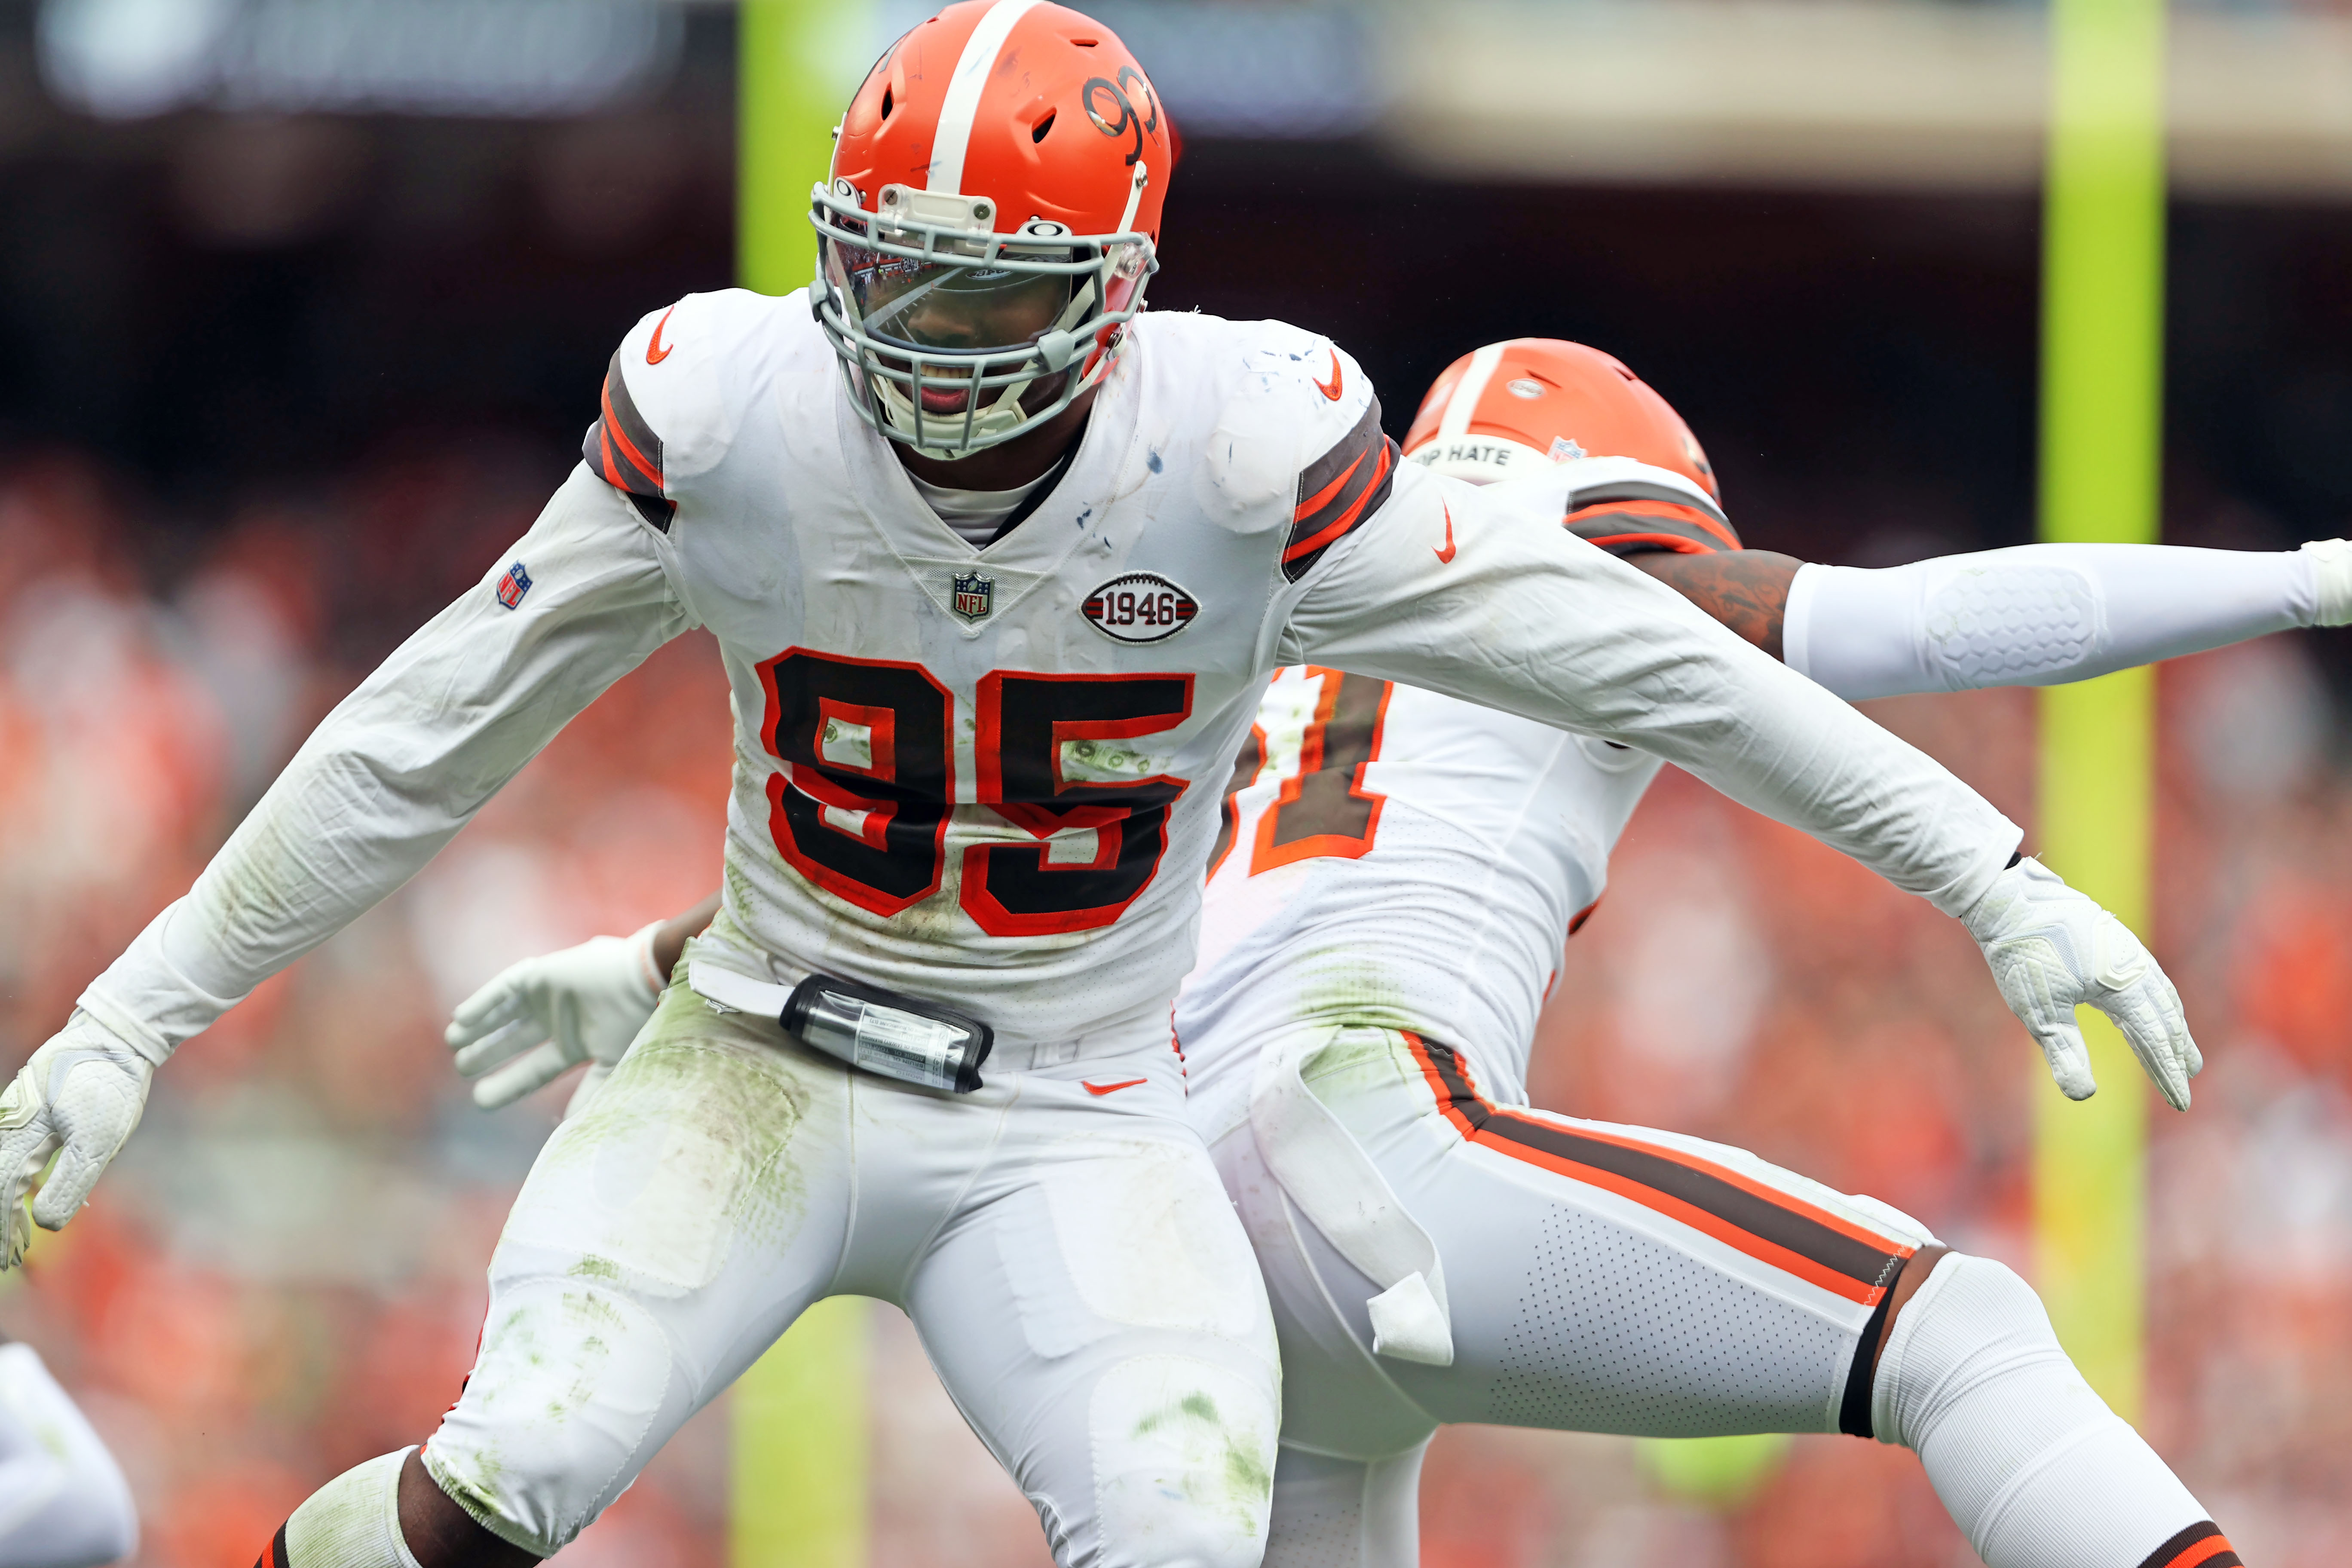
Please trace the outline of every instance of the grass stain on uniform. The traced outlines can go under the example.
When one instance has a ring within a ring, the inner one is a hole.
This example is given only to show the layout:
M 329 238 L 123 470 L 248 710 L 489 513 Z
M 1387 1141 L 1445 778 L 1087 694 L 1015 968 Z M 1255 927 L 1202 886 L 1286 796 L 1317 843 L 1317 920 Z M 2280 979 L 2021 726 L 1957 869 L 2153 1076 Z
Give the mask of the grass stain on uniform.
M 427 1474 L 442 1492 L 483 1528 L 498 1534 L 491 1521 L 506 1522 L 498 1500 L 507 1466 L 494 1447 L 467 1454 L 467 1468 L 462 1474 L 441 1453 L 428 1448 L 423 1458 Z
M 1137 782 L 1164 772 L 1170 762 L 1167 758 L 1149 754 L 1100 739 L 1082 738 L 1061 742 L 1062 776 L 1069 782 L 1125 784 Z
M 1404 990 L 1381 963 L 1349 948 L 1327 948 L 1308 953 L 1297 965 L 1301 1017 L 1336 1026 L 1418 1032 L 1426 1026 L 1424 1020 L 1404 1005 Z
M 1236 1497 L 1260 1497 L 1271 1495 L 1271 1475 L 1262 1453 L 1248 1449 L 1229 1439 L 1226 1446 L 1226 1469 L 1229 1485 Z
M 1229 1426 L 1213 1396 L 1197 1390 L 1139 1419 L 1131 1431 L 1139 1438 L 1163 1433 L 1187 1473 L 1187 1500 L 1232 1513 L 1244 1529 L 1254 1529 L 1271 1494 L 1272 1474 L 1265 1452 Z
M 551 1181 L 588 1180 L 607 1152 L 645 1168 L 643 1192 L 612 1215 L 609 1241 L 572 1270 L 583 1279 L 605 1269 L 670 1278 L 683 1265 L 715 1270 L 725 1249 L 738 1245 L 779 1243 L 806 1218 L 806 1184 L 787 1155 L 807 1110 L 807 1089 L 795 1079 L 791 1061 L 760 1037 L 764 1023 L 716 1016 L 691 992 L 675 988 L 665 994 L 651 1024 L 584 1112 L 560 1130 L 542 1155 L 541 1166 Z M 688 1260 L 697 1232 L 709 1257 Z
M 585 1328 L 593 1327 L 618 1330 L 625 1325 L 619 1310 L 597 1289 L 566 1290 L 563 1299 L 566 1316 L 576 1326 Z
M 529 1305 L 511 1310 L 499 1326 L 498 1337 L 500 1342 L 519 1343 L 521 1348 L 521 1358 L 527 1364 L 535 1368 L 543 1366 L 546 1362 L 545 1352 L 540 1344 L 536 1321 Z

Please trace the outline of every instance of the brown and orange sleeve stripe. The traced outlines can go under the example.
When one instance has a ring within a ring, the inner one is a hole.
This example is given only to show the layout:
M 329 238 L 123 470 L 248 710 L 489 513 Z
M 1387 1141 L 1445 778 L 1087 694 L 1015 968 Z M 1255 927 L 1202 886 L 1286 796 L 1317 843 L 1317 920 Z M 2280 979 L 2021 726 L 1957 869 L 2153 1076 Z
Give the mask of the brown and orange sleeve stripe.
M 1391 490 L 1400 448 L 1381 429 L 1380 400 L 1374 395 L 1358 425 L 1301 474 L 1292 527 L 1282 557 L 1282 571 L 1288 581 L 1297 582 L 1327 551 L 1380 509 Z
M 630 398 L 617 350 L 609 363 L 601 395 L 601 416 L 583 438 L 583 455 L 590 468 L 607 483 L 625 493 L 646 521 L 660 532 L 668 532 L 677 507 L 664 493 L 663 445 Z
M 1732 527 L 1697 508 L 1660 499 L 1602 500 L 1569 514 L 1564 524 L 1572 532 L 1620 557 L 1654 551 L 1685 553 L 1700 553 L 1738 550 L 1743 546 Z

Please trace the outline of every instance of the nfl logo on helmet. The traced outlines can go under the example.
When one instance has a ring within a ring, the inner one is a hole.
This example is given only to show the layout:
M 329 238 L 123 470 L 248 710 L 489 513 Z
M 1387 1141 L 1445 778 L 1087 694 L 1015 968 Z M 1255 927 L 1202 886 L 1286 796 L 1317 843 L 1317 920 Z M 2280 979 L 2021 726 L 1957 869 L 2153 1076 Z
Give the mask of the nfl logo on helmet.
M 971 623 L 988 616 L 992 607 L 993 579 L 983 574 L 973 574 L 958 575 L 952 581 L 953 607 L 957 615 Z

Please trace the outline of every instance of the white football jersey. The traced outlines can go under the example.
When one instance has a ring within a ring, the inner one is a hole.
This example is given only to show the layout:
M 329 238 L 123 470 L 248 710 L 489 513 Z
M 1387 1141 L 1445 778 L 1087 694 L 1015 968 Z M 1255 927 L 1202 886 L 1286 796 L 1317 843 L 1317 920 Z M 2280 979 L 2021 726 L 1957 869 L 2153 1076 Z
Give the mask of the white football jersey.
M 680 600 L 720 641 L 739 721 L 720 934 L 761 977 L 811 969 L 946 1000 L 1019 1040 L 1067 1041 L 1108 1029 L 1167 1028 L 1169 999 L 1190 962 L 1201 868 L 1219 824 L 1221 793 L 1311 564 L 1389 497 L 1397 462 L 1370 389 L 1343 354 L 1296 328 L 1184 315 L 1143 319 L 1066 466 L 1010 531 L 974 549 L 922 501 L 891 448 L 857 419 L 804 300 L 733 292 L 692 297 L 639 324 L 615 355 L 588 456 L 604 477 L 651 504 Z M 1281 434 L 1288 480 L 1236 498 L 1213 445 L 1236 406 Z
M 923 504 L 888 443 L 858 420 L 805 300 L 730 292 L 691 296 L 638 323 L 614 356 L 585 458 L 526 536 L 336 708 L 197 880 L 81 998 L 84 1008 L 157 1058 L 410 877 L 573 715 L 663 642 L 698 623 L 717 635 L 730 679 L 737 751 L 716 954 L 759 980 L 820 971 L 960 1006 L 1032 1051 L 1121 1049 L 1170 1025 L 1175 989 L 1192 963 L 1200 892 L 1231 775 L 1274 670 L 1308 662 L 1415 686 L 1644 749 L 1832 843 L 1948 910 L 1964 909 L 2000 870 L 2019 833 L 1940 767 L 1741 642 L 1678 595 L 1560 527 L 1572 488 L 1551 475 L 1477 489 L 1399 463 L 1370 388 L 1345 353 L 1297 328 L 1176 313 L 1139 318 L 1065 466 L 1011 531 L 975 549 Z
M 1260 751 L 1244 753 L 1254 781 L 1232 795 L 1230 827 L 1205 889 L 1198 966 L 1184 983 L 1176 1016 L 1199 1125 L 1212 1137 L 1246 1112 L 1255 1045 L 1297 1021 L 1320 1017 L 1410 1031 L 1471 1053 L 1490 1099 L 1520 1102 L 1533 1030 L 1569 934 L 1605 890 L 1609 853 L 1660 764 L 1654 756 L 1407 687 L 1307 666 L 1280 671 L 1259 711 Z
M 1568 941 L 1603 894 L 1612 850 L 1661 764 L 1649 753 L 1409 687 L 1312 666 L 1278 672 L 1238 764 L 1204 895 L 1199 963 L 1181 992 L 1176 1021 L 1191 1081 L 1193 1120 L 1212 1141 L 1245 1114 L 1260 1042 L 1300 1022 L 1319 1019 L 1409 1031 L 1469 1053 L 1491 1099 L 1521 1103 L 1535 1026 Z M 1631 539 L 1610 501 L 1671 498 L 1704 510 L 1720 527 L 1675 529 L 1682 551 L 1716 551 L 1731 532 L 1713 500 L 1676 476 L 1608 458 L 1562 465 L 1573 532 L 1621 555 L 1657 547 L 1646 533 Z

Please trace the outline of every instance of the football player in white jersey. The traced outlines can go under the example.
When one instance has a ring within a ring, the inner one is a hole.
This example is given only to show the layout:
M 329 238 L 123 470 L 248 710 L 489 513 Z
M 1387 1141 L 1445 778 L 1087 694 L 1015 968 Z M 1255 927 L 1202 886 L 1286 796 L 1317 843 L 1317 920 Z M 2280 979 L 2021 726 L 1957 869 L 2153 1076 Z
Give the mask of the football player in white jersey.
M 1659 766 L 1655 758 L 1412 689 L 1323 668 L 1280 671 L 1237 765 L 1205 897 L 1202 955 L 1178 1005 L 1193 1122 L 1212 1144 L 1266 1273 L 1285 1363 L 1284 1425 L 1266 1561 L 1276 1567 L 1411 1564 L 1420 1457 L 1435 1426 L 1448 1419 L 1669 1436 L 1831 1429 L 1907 1443 L 1993 1568 L 2232 1563 L 2231 1546 L 2156 1456 L 2080 1382 L 2026 1287 L 1996 1263 L 1950 1255 L 1908 1216 L 1700 1141 L 1527 1110 L 1526 1057 L 1562 942 L 1602 894 L 1610 849 Z M 2129 547 L 2024 547 L 1861 573 L 1739 548 L 1703 450 L 1670 406 L 1616 360 L 1580 344 L 1522 339 L 1465 355 L 1434 384 L 1406 440 L 1405 459 L 1481 484 L 1572 463 L 1567 528 L 1665 578 L 1745 637 L 1853 697 L 2070 680 L 2293 627 L 2352 622 L 2352 547 L 2335 540 L 2285 554 Z M 686 938 L 709 920 L 716 900 L 671 921 L 512 965 L 458 1008 L 448 1038 L 486 1109 L 508 1104 L 586 1061 L 576 1109 L 640 1030 Z M 1416 1276 L 1447 1310 L 1412 1319 Z M 2077 1061 L 2052 1063 L 2070 1094 L 2089 1091 Z M 1391 1201 L 1387 1224 L 1364 1224 L 1365 1192 Z
M 400 885 L 573 715 L 660 643 L 699 623 L 718 637 L 738 722 L 721 908 L 629 1056 L 541 1153 L 493 1256 L 483 1343 L 463 1394 L 427 1441 L 338 1477 L 293 1513 L 265 1554 L 289 1568 L 443 1568 L 551 1555 L 602 1511 L 664 1441 L 820 1296 L 865 1293 L 903 1305 L 963 1412 L 1034 1501 L 1061 1562 L 1248 1567 L 1262 1556 L 1279 1417 L 1276 1332 L 1245 1236 L 1184 1107 L 1167 1019 L 1193 939 L 1223 789 L 1276 668 L 1311 662 L 1440 691 L 1652 752 L 1842 849 L 1966 923 L 2045 1034 L 2079 1000 L 2114 1016 L 2175 1104 L 2200 1063 L 2169 982 L 2111 914 L 2015 859 L 2020 830 L 1939 766 L 1738 639 L 1676 594 L 1559 528 L 1564 486 L 1475 488 L 1399 464 L 1360 370 L 1327 341 L 1282 324 L 1139 314 L 1171 162 L 1167 121 L 1143 70 L 1098 22 L 1039 0 L 965 0 L 894 44 L 851 101 L 814 204 L 822 271 L 808 293 L 690 295 L 625 335 L 579 467 L 521 542 L 331 713 L 185 897 L 155 919 L 0 1096 L 0 1208 L 10 1261 L 26 1241 L 16 1199 L 52 1152 L 31 1218 L 63 1225 L 133 1128 L 154 1068 L 245 994 Z
M 138 1521 L 129 1488 L 117 1463 L 71 1398 L 51 1375 L 32 1346 L 0 1335 L 0 1568 L 90 1568 L 125 1559 L 138 1549 Z
M 1566 940 L 1603 893 L 1609 853 L 1660 763 L 1636 752 L 1336 669 L 1284 670 L 1264 702 L 1205 897 L 1202 957 L 1178 1006 L 1199 1126 L 1249 1227 L 1274 1307 L 1285 1364 L 1285 1423 L 1266 1563 L 1391 1568 L 1414 1562 L 1419 1458 L 1436 1425 L 1453 1420 L 1657 1436 L 1839 1431 L 1913 1447 L 1955 1521 L 1991 1568 L 2179 1568 L 2239 1561 L 2207 1511 L 2074 1371 L 2031 1288 L 1998 1262 L 1950 1253 L 1911 1217 L 1702 1140 L 1529 1110 L 1524 1087 L 1536 1020 Z M 1739 549 L 1703 449 L 1667 404 L 1610 355 L 1557 340 L 1513 340 L 1465 355 L 1433 384 L 1406 439 L 1407 460 L 1479 483 L 1544 471 L 1576 473 L 1565 526 L 1672 584 L 1748 638 L 1849 698 L 2076 679 L 2289 628 L 2352 622 L 2352 546 L 2332 540 L 2283 553 L 2114 546 L 2025 546 L 1861 572 Z M 1449 1332 L 1422 1344 L 1383 1321 L 1416 1275 L 1442 1282 Z M 2093 1089 L 2079 1036 L 2042 1034 L 2058 1085 L 2074 1099 Z

